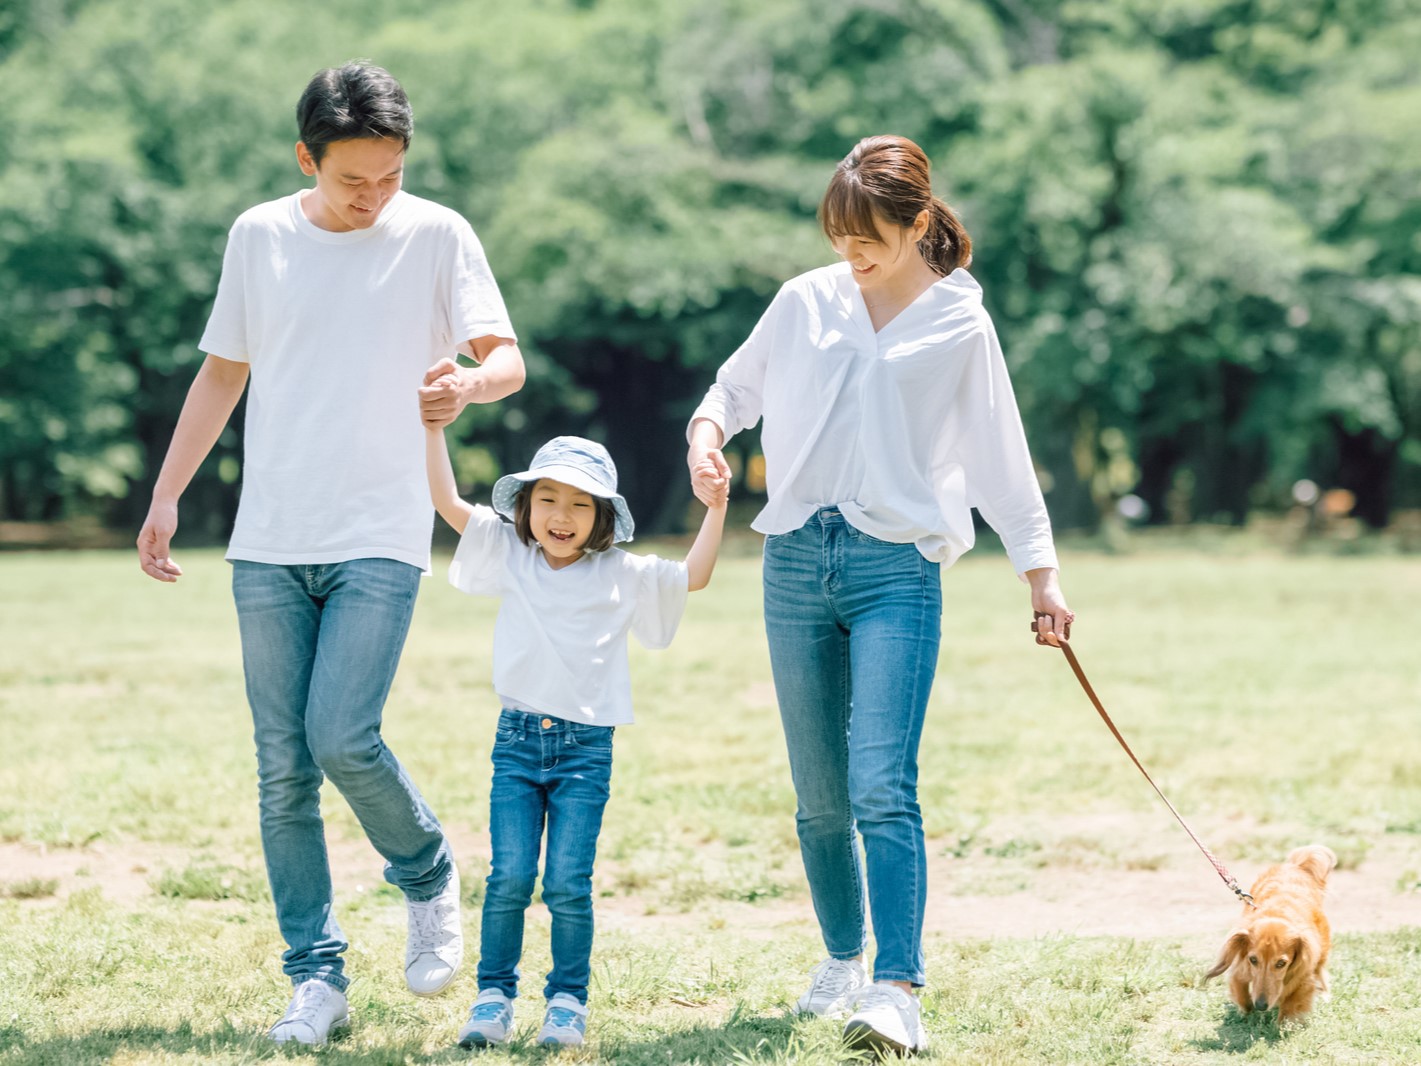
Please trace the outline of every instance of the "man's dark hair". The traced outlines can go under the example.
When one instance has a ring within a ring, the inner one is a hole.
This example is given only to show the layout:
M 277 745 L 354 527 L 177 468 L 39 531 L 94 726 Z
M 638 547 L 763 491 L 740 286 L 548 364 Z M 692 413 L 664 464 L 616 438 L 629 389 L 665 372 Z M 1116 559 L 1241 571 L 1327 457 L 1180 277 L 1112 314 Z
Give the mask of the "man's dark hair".
M 318 166 L 328 145 L 343 140 L 386 138 L 400 141 L 407 150 L 413 130 L 413 117 L 407 96 L 397 80 L 384 69 L 364 61 L 352 60 L 340 67 L 321 70 L 312 78 L 298 102 L 297 113 L 300 138 Z

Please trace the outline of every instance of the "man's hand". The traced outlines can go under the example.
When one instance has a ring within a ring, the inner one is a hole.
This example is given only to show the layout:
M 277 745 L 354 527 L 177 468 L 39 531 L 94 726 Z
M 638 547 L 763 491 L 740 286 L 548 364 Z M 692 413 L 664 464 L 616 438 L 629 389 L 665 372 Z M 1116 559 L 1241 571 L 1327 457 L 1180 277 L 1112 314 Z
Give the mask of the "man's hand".
M 180 567 L 169 556 L 171 538 L 177 530 L 178 517 L 176 504 L 161 504 L 155 501 L 151 507 L 137 541 L 141 570 L 156 580 L 168 583 L 175 582 L 183 573 Z
M 462 379 L 464 371 L 454 359 L 446 357 L 429 368 L 425 373 L 422 387 L 418 390 L 421 420 L 426 427 L 432 429 L 441 429 L 455 421 L 468 402 Z

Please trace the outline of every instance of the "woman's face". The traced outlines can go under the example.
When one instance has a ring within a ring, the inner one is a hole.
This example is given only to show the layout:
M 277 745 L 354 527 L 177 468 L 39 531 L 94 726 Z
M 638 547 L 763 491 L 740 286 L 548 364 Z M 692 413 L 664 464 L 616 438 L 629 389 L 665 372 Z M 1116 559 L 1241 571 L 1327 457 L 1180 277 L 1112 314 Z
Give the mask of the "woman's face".
M 874 220 L 879 236 L 842 236 L 831 238 L 833 248 L 852 268 L 854 280 L 865 292 L 890 287 L 896 280 L 905 280 L 905 271 L 915 271 L 923 261 L 916 245 L 927 229 L 927 212 L 923 211 L 910 227 L 897 226 L 875 214 Z

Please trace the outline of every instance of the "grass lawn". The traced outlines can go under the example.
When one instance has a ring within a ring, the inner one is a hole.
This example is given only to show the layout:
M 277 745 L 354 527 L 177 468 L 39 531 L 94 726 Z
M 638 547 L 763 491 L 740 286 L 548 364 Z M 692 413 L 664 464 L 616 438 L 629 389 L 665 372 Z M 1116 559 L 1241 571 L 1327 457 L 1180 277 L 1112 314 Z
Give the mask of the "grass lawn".
M 1146 766 L 1199 834 L 1245 884 L 1299 843 L 1326 842 L 1343 860 L 1332 885 L 1333 993 L 1305 1027 L 1281 1033 L 1269 1017 L 1239 1017 L 1220 983 L 1200 984 L 1238 906 L 1099 721 L 1059 655 L 1030 643 L 1028 598 L 1001 555 L 972 556 L 945 574 L 944 646 L 922 751 L 921 796 L 929 839 L 928 986 L 922 998 L 936 1062 L 974 1064 L 1421 1063 L 1421 657 L 1404 622 L 1421 592 L 1421 559 L 1156 550 L 1121 556 L 1066 553 L 1064 586 L 1079 617 L 1075 647 L 1106 705 Z M 450 1063 L 470 1059 L 453 1041 L 476 988 L 471 963 L 444 997 L 418 1001 L 402 988 L 404 907 L 340 796 L 328 789 L 326 807 L 341 924 L 350 940 L 352 1029 L 321 1052 L 275 1049 L 261 1037 L 288 999 L 257 833 L 254 764 L 226 566 L 215 551 L 181 553 L 187 576 L 174 588 L 145 580 L 130 553 L 0 554 L 0 1063 L 243 1063 L 315 1056 L 332 1064 Z M 667 652 L 632 651 L 639 723 L 618 732 L 616 766 L 596 878 L 598 921 L 588 1046 L 557 1058 L 576 1063 L 841 1063 L 850 1060 L 832 1023 L 784 1016 L 822 952 L 794 842 L 793 804 L 760 620 L 759 566 L 753 543 L 734 541 L 709 590 L 693 596 L 679 637 Z M 495 603 L 463 597 L 445 583 L 442 562 L 425 588 L 387 712 L 385 735 L 448 828 L 463 868 L 470 957 L 476 945 L 495 701 L 487 679 Z M 528 926 L 517 1042 L 475 1057 L 488 1064 L 544 1060 L 532 1043 L 548 961 L 546 914 L 535 905 Z

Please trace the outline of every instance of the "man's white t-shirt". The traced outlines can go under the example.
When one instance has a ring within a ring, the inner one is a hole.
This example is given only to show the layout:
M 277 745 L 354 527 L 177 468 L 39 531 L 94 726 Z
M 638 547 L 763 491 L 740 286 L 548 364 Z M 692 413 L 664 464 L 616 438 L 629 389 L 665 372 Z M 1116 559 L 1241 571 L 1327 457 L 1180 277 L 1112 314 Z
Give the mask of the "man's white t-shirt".
M 429 570 L 433 514 L 424 467 L 424 435 L 416 397 L 426 369 L 466 341 L 487 335 L 517 340 L 480 243 L 466 219 L 439 205 L 400 191 L 369 229 L 335 233 L 315 226 L 301 209 L 302 192 L 257 206 L 240 215 L 230 232 L 216 301 L 200 346 L 205 353 L 250 364 L 241 498 L 227 558 L 278 564 L 330 563 L 370 557 L 391 558 Z
M 501 597 L 493 648 L 493 685 L 504 707 L 592 725 L 615 726 L 633 722 L 627 637 L 630 630 L 647 649 L 665 648 L 671 641 L 684 611 L 689 588 L 686 563 L 637 555 L 615 548 L 585 555 L 570 565 L 553 570 L 536 544 L 522 545 L 513 527 L 489 507 L 475 506 L 448 572 L 451 584 L 469 594 Z

